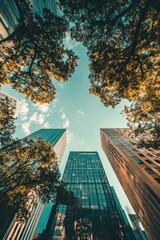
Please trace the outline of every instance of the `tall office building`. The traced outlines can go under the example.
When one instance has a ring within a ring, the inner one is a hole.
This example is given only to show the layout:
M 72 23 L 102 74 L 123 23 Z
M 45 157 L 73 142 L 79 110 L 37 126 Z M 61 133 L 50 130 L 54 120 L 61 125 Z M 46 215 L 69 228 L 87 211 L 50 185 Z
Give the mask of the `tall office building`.
M 31 6 L 32 4 L 32 9 L 34 13 L 39 13 L 37 14 L 42 15 L 43 13 L 43 9 L 46 8 L 50 10 L 50 11 L 56 15 L 57 15 L 57 5 L 55 0 L 30 0 Z
M 14 117 L 18 116 L 17 115 L 18 105 L 18 100 L 15 98 L 0 90 L 0 99 L 3 99 L 1 100 L 8 98 L 10 106 L 13 110 Z
M 52 216 L 48 225 L 48 229 L 46 229 L 46 234 L 39 239 L 46 239 L 50 240 L 56 239 L 67 240 L 74 239 L 107 240 L 118 240 L 122 239 L 129 240 L 135 239 L 130 227 L 125 228 L 126 223 L 122 221 L 118 211 L 118 208 L 113 195 L 101 162 L 101 161 L 97 152 L 70 152 L 63 176 L 63 180 L 67 185 L 67 193 L 56 209 L 56 215 L 54 211 L 53 212 L 54 217 Z
M 135 236 L 135 239 L 138 240 L 149 240 L 149 239 L 144 230 L 142 230 L 142 229 L 137 218 L 136 214 L 133 214 L 129 213 L 128 215 L 133 227 L 133 232 Z
M 119 216 L 124 228 L 127 238 L 128 239 L 132 239 L 133 237 L 133 229 L 131 227 L 125 212 L 120 203 L 117 195 L 113 186 L 112 185 L 111 190 L 113 195 L 118 211 Z M 135 237 L 135 240 L 145 240 L 142 238 L 136 239 Z
M 9 36 L 15 29 L 18 23 L 18 20 L 20 17 L 18 9 L 14 0 L 1 0 L 0 3 L 0 39 L 3 39 Z M 33 13 L 38 13 L 36 14 L 42 15 L 43 11 L 43 8 L 46 8 L 56 15 L 57 15 L 57 5 L 55 0 L 26 0 L 26 3 L 30 3 Z
M 9 35 L 13 32 L 18 22 L 19 14 L 19 13 L 14 0 L 1 0 L 0 3 L 0 39 L 6 38 Z
M 15 217 L 12 221 L 6 233 L 3 238 L 5 240 L 29 240 L 33 239 L 33 236 L 42 213 L 43 212 L 44 204 L 38 201 L 37 196 L 35 196 L 35 199 L 31 201 L 30 205 L 30 210 L 31 208 L 33 212 L 33 216 L 29 218 L 27 222 L 26 221 L 22 222 L 17 221 Z M 41 129 L 28 136 L 27 138 L 34 139 L 40 138 L 50 143 L 53 147 L 55 151 L 57 158 L 58 164 L 60 164 L 66 147 L 66 143 L 67 137 L 66 129 Z M 37 201 L 37 203 L 36 207 L 33 206 L 33 202 L 32 201 Z
M 66 146 L 67 140 L 67 133 L 66 129 L 41 129 L 37 131 L 28 136 L 28 138 L 33 139 L 41 138 L 47 142 L 50 143 L 54 150 L 56 154 L 57 158 L 58 165 L 60 165 Z
M 124 129 L 101 129 L 100 131 L 102 147 L 117 176 L 135 211 L 146 232 L 152 240 L 156 240 L 160 239 L 160 160 L 158 156 L 151 151 L 146 150 L 137 148 L 127 135 L 127 131 Z

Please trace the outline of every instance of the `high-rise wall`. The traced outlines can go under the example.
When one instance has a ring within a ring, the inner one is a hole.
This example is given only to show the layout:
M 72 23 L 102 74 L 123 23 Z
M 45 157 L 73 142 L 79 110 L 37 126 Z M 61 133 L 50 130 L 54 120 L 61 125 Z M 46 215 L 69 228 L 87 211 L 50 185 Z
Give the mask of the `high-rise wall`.
M 55 0 L 30 0 L 30 2 L 32 6 L 33 12 L 35 13 L 39 13 L 37 14 L 42 15 L 44 7 L 45 8 L 46 8 L 50 10 L 50 11 L 56 15 L 57 15 L 57 5 Z
M 28 136 L 28 138 L 33 139 L 41 138 L 47 142 L 50 143 L 54 150 L 56 154 L 57 158 L 58 165 L 60 165 L 66 146 L 67 140 L 67 133 L 66 129 L 41 129 L 37 131 Z
M 116 203 L 110 186 L 103 168 L 101 161 L 97 152 L 70 152 L 65 169 L 63 177 L 63 181 L 67 184 L 67 191 L 66 195 L 57 207 L 55 216 L 50 223 L 50 227 L 46 232 L 47 235 L 41 239 L 85 239 L 108 240 L 118 240 L 122 239 L 129 240 L 135 239 L 130 227 L 127 230 L 125 227 L 126 223 L 122 221 L 118 211 L 118 208 Z M 125 232 L 129 230 L 130 234 L 128 236 Z
M 20 17 L 19 12 L 17 8 L 16 4 L 14 0 L 1 0 L 0 3 L 0 39 L 3 39 L 9 36 L 15 29 L 18 23 L 18 21 Z M 46 8 L 56 15 L 57 15 L 57 5 L 55 0 L 26 0 L 26 3 L 30 3 L 32 8 L 33 13 L 38 13 L 36 14 L 42 15 L 43 13 L 43 8 Z
M 38 201 L 37 204 L 35 208 L 32 203 L 31 201 L 30 206 L 30 208 L 33 208 L 33 216 L 29 218 L 27 222 L 18 222 L 15 217 L 10 225 L 3 239 L 6 240 L 11 240 L 9 239 L 16 240 L 30 240 L 32 239 L 38 223 L 44 208 L 44 204 Z M 26 137 L 35 140 L 33 139 L 41 138 L 52 145 L 56 154 L 58 163 L 59 164 L 61 163 L 62 157 L 66 147 L 66 143 L 67 137 L 66 129 L 41 129 Z M 33 201 L 37 201 L 37 196 L 35 196 L 35 200 Z
M 100 131 L 102 147 L 117 176 L 121 184 L 133 207 L 139 219 L 147 233 L 152 240 L 156 240 L 160 239 L 160 159 L 153 152 L 142 149 L 137 148 L 130 140 L 126 134 L 125 129 L 101 129 Z
M 149 239 L 146 234 L 144 230 L 141 228 L 138 220 L 136 214 L 133 214 L 129 213 L 128 215 L 131 222 L 133 226 L 133 230 L 136 240 L 149 240 Z
M 13 113 L 15 117 L 17 116 L 18 104 L 18 100 L 15 98 L 9 95 L 4 92 L 3 93 L 0 89 L 0 99 L 4 99 L 8 98 L 10 106 L 13 110 Z
M 14 0 L 1 0 L 0 3 L 0 39 L 6 38 L 9 35 L 13 32 L 18 22 L 19 14 L 19 13 Z

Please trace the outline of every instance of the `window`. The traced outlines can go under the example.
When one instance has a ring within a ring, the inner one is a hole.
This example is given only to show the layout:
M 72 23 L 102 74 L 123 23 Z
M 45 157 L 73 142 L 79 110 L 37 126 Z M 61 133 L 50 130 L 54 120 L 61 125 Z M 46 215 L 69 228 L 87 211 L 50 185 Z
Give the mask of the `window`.
M 155 160 L 156 162 L 160 164 L 160 160 Z
M 119 145 L 120 148 L 125 148 L 125 146 L 123 145 Z
M 145 157 L 143 154 L 139 153 L 138 155 L 141 157 Z
M 143 162 L 141 160 L 137 159 L 134 161 L 139 164 L 143 164 Z
M 129 156 L 134 157 L 136 156 L 132 153 L 129 153 Z
M 152 164 L 151 160 L 145 160 L 147 163 Z
M 147 173 L 152 174 L 154 174 L 154 172 L 151 168 L 147 167 L 144 167 L 144 169 Z
M 151 157 L 154 156 L 149 153 L 146 154 L 150 157 Z
M 160 185 L 160 178 L 155 178 L 155 179 Z

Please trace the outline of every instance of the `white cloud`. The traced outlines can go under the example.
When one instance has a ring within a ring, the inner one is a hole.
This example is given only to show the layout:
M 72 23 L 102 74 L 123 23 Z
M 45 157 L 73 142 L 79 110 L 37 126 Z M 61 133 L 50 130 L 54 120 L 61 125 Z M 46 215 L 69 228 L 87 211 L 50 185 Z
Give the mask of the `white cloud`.
M 82 115 L 84 115 L 84 112 L 82 110 L 78 110 L 77 113 L 77 114 Z
M 74 41 L 76 40 L 71 39 L 71 36 L 69 32 L 67 34 L 66 32 L 66 37 L 64 41 L 64 43 L 66 47 L 67 48 L 71 49 L 76 47 L 81 43 Z
M 49 122 L 47 122 L 42 126 L 45 128 L 50 128 Z
M 63 128 L 69 128 L 70 124 L 69 120 L 67 119 L 69 118 L 65 118 L 63 124 Z
M 68 128 L 70 125 L 69 119 L 67 117 L 63 110 L 63 109 L 58 110 L 61 112 L 61 118 L 63 122 L 63 126 L 61 127 L 65 128 Z
M 50 105 L 50 110 L 51 108 L 53 113 L 53 107 L 54 109 L 59 101 L 57 98 L 53 101 L 52 102 Z
M 29 117 L 27 116 L 29 111 L 29 106 L 25 99 L 24 100 L 20 100 L 18 104 L 18 114 L 20 117 L 22 121 L 27 119 Z
M 45 117 L 43 114 L 39 114 L 38 119 L 37 120 L 38 124 L 42 125 L 44 123 Z
M 41 112 L 46 113 L 49 111 L 49 104 L 37 104 L 35 105 L 39 107 L 38 108 Z
M 69 131 L 67 131 L 67 142 L 68 144 L 73 142 L 75 136 L 74 133 L 73 133 Z
M 28 135 L 30 134 L 30 128 L 29 130 L 30 124 L 30 122 L 24 122 L 25 123 L 21 123 L 23 124 L 21 125 L 23 130 L 27 136 Z
M 47 118 L 50 114 L 50 109 L 52 109 L 53 105 L 52 107 L 48 104 L 31 104 L 31 109 L 29 109 L 29 105 L 26 100 L 20 100 L 19 103 L 18 113 L 20 118 L 20 124 L 22 129 L 27 135 L 30 134 L 30 125 L 34 124 L 43 125 L 44 128 L 49 128 L 49 122 L 45 122 L 45 118 Z M 55 107 L 55 105 L 58 100 L 56 100 L 55 103 L 53 103 Z M 28 114 L 30 110 L 30 117 Z
M 37 112 L 34 112 L 34 113 L 31 117 L 29 121 L 32 122 L 30 121 L 37 122 L 37 118 L 38 120 L 37 116 Z
M 62 120 L 67 118 L 66 117 L 66 116 L 64 112 L 62 112 L 61 116 Z
M 65 87 L 61 84 L 63 83 L 58 83 L 58 86 L 62 89 Z

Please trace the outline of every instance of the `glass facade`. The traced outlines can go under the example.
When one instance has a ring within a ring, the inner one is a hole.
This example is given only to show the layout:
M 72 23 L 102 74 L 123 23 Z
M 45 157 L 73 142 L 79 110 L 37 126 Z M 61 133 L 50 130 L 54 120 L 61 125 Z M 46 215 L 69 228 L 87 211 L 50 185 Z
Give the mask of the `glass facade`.
M 38 138 L 40 138 L 49 143 L 50 143 L 53 147 L 56 143 L 64 133 L 67 130 L 65 129 L 41 129 L 37 131 L 28 136 L 29 138 L 34 140 Z
M 107 240 L 134 239 L 134 237 L 131 233 L 130 238 L 128 238 L 124 227 L 125 223 L 121 221 L 116 203 L 109 184 L 100 159 L 97 152 L 70 152 L 63 176 L 63 180 L 67 185 L 67 195 L 60 204 L 56 210 L 56 214 L 51 224 L 50 230 L 48 230 L 49 235 L 45 238 L 58 240 L 59 239 L 84 239 Z
M 136 148 L 136 146 L 126 134 L 126 129 L 101 129 L 100 133 L 101 135 L 101 141 L 102 147 L 116 174 L 121 184 L 133 207 L 137 215 L 145 230 L 151 239 L 155 240 L 160 238 L 160 175 L 159 171 L 160 167 L 158 155 L 149 150 Z
M 67 136 L 66 129 L 41 129 L 37 131 L 28 136 L 28 138 L 33 139 L 33 140 L 39 138 L 40 138 L 49 143 L 52 145 L 56 154 L 58 164 L 60 165 L 64 152 L 64 151 L 66 147 Z
M 15 4 L 14 0 L 1 0 L 0 3 L 0 39 L 2 39 L 6 37 L 13 32 L 18 22 L 19 14 L 18 10 Z
M 134 214 L 129 213 L 131 214 L 128 215 L 130 220 L 131 220 L 133 227 L 134 230 L 133 230 L 135 237 L 136 240 L 149 240 L 149 239 L 146 234 L 144 230 L 141 229 L 143 228 L 141 228 L 136 215 Z
M 57 5 L 55 0 L 30 0 L 30 1 L 32 5 L 32 9 L 34 13 L 39 13 L 37 14 L 42 15 L 44 7 L 45 8 L 46 8 L 50 10 L 50 11 L 56 15 L 57 15 Z
M 9 35 L 14 31 L 18 23 L 18 19 L 20 18 L 19 13 L 14 0 L 0 0 L 0 39 L 6 38 Z M 43 9 L 46 8 L 50 10 L 53 14 L 57 15 L 57 5 L 55 0 L 26 0 L 27 3 L 30 2 L 32 6 L 32 9 L 33 13 L 37 13 L 40 15 L 44 14 L 43 13 Z

